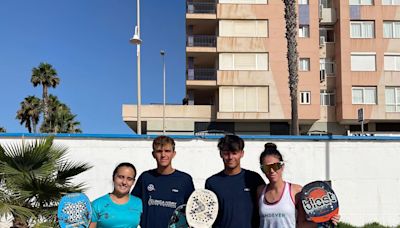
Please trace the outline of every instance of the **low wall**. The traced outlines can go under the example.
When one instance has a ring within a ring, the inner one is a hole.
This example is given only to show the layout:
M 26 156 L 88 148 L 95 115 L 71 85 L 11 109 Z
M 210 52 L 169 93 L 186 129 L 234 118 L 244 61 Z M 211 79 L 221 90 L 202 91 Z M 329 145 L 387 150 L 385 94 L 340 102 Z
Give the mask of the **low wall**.
M 361 225 L 371 222 L 378 222 L 384 225 L 393 226 L 400 225 L 400 137 L 350 137 L 340 136 L 300 137 L 246 136 L 245 141 L 245 154 L 242 160 L 242 167 L 258 172 L 267 181 L 259 168 L 259 156 L 264 147 L 264 142 L 275 142 L 283 155 L 286 162 L 284 178 L 288 181 L 303 185 L 314 180 L 331 180 L 333 188 L 338 196 L 342 221 L 356 225 Z M 69 156 L 71 160 L 87 162 L 93 165 L 92 169 L 76 177 L 74 181 L 87 183 L 88 189 L 86 193 L 92 200 L 112 190 L 112 171 L 118 163 L 126 161 L 132 162 L 136 166 L 138 173 L 155 167 L 155 162 L 151 155 L 151 148 L 153 136 L 146 136 L 140 137 L 128 135 L 77 135 L 73 136 L 59 134 L 54 142 L 69 147 Z M 218 137 L 197 138 L 193 137 L 175 136 L 177 155 L 173 162 L 173 166 L 192 175 L 196 188 L 203 188 L 206 178 L 223 169 L 223 165 L 216 146 Z M 28 140 L 37 135 L 7 134 L 0 134 L 0 144 L 20 143 L 22 138 Z

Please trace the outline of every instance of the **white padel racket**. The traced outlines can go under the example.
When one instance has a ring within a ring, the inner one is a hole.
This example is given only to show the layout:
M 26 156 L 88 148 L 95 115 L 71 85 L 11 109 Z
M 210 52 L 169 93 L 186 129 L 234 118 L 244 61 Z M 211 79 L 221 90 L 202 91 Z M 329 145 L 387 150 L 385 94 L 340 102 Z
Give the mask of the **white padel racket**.
M 216 219 L 218 214 L 218 199 L 216 195 L 212 191 L 204 189 L 198 189 L 193 192 L 190 196 L 186 205 L 186 219 L 190 227 L 197 228 L 208 228 L 212 226 Z

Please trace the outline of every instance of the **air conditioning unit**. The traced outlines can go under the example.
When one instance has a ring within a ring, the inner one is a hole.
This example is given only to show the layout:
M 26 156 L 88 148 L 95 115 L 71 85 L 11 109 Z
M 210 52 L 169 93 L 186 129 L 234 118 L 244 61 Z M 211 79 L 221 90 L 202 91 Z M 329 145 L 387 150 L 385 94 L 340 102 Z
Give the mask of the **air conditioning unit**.
M 326 37 L 322 36 L 319 38 L 319 43 L 320 47 L 326 46 L 325 45 L 325 41 L 326 43 L 325 38 Z
M 326 77 L 326 73 L 325 69 L 321 69 L 320 72 L 320 81 L 321 83 L 325 81 Z

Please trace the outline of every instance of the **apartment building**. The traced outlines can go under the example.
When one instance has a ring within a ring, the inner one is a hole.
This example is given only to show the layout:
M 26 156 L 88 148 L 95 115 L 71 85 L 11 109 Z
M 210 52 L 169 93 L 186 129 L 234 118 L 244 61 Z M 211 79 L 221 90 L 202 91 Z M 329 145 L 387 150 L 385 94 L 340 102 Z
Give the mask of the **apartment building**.
M 204 132 L 216 130 L 240 134 L 289 134 L 291 113 L 288 81 L 287 52 L 285 34 L 284 1 L 258 0 L 186 0 L 186 96 L 182 105 L 167 105 L 165 118 L 167 134 L 200 134 Z M 343 134 L 360 131 L 362 127 L 358 121 L 358 110 L 363 108 L 364 118 L 364 131 L 376 133 L 400 132 L 400 0 L 297 0 L 298 24 L 299 81 L 298 88 L 300 134 Z M 158 134 L 162 131 L 162 105 L 144 105 L 141 112 L 143 133 Z M 136 105 L 123 105 L 123 120 L 136 132 Z

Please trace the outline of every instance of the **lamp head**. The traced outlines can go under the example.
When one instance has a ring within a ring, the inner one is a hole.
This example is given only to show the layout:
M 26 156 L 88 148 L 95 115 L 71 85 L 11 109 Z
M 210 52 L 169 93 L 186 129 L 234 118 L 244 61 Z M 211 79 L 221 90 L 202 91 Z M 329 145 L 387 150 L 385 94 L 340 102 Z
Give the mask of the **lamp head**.
M 161 50 L 160 53 L 163 57 L 165 55 L 165 51 L 163 50 Z
M 142 42 L 141 38 L 140 40 L 139 30 L 138 32 L 138 28 L 139 27 L 135 26 L 135 31 L 134 36 L 130 39 L 130 43 L 135 44 L 141 44 Z

